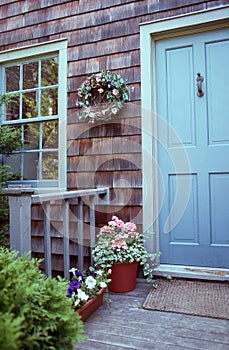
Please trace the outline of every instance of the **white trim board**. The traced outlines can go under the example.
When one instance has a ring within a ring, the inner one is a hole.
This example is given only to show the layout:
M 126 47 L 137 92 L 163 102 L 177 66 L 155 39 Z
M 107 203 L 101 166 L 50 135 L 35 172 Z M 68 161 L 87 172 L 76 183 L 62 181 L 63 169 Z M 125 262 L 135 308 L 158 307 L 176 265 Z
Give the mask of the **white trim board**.
M 161 264 L 153 270 L 153 275 L 158 276 L 166 276 L 187 278 L 196 279 L 216 280 L 225 281 L 229 281 L 229 270 L 227 269 L 216 268 L 202 267 L 191 266 L 175 265 L 171 265 Z

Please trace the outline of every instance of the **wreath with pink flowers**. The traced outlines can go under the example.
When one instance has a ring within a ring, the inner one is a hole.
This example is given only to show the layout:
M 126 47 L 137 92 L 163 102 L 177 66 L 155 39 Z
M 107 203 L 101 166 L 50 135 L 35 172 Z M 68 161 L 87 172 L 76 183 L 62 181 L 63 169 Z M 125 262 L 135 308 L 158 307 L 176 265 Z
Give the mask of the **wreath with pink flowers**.
M 128 99 L 128 90 L 125 82 L 121 75 L 113 73 L 107 70 L 105 70 L 98 73 L 90 75 L 86 79 L 77 90 L 78 99 L 77 100 L 76 105 L 82 109 L 79 118 L 82 119 L 86 119 L 89 123 L 93 123 L 96 121 L 109 120 L 117 116 L 117 114 L 122 108 L 124 104 Z

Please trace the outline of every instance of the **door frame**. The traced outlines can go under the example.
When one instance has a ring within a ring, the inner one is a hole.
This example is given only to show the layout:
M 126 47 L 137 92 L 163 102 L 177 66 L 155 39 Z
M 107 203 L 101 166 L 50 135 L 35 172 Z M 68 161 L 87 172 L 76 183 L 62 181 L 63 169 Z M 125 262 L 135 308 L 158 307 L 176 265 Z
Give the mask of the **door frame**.
M 143 233 L 152 229 L 156 232 L 152 237 L 147 239 L 147 247 L 149 251 L 154 253 L 160 251 L 159 232 L 159 214 L 158 175 L 157 138 L 157 125 L 158 119 L 156 105 L 156 74 L 155 53 L 156 41 L 165 38 L 180 36 L 204 32 L 216 29 L 220 29 L 229 27 L 229 5 L 210 9 L 148 22 L 140 24 L 140 43 L 141 65 L 141 81 L 142 87 L 141 92 L 142 140 L 142 160 L 143 182 Z

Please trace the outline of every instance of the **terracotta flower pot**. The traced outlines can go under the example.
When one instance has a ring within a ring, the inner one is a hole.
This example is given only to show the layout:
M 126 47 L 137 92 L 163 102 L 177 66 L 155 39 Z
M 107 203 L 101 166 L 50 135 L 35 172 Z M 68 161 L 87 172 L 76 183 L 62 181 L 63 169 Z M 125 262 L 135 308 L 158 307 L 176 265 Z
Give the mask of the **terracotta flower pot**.
M 103 303 L 103 298 L 105 290 L 105 288 L 102 288 L 99 293 L 100 294 L 96 295 L 93 299 L 91 299 L 79 309 L 75 311 L 81 316 L 81 319 L 83 322 L 87 320 L 89 316 L 99 308 Z
M 114 264 L 111 269 L 113 271 L 109 277 L 110 279 L 111 277 L 111 281 L 108 285 L 108 289 L 113 292 L 127 292 L 132 290 L 135 289 L 136 285 L 136 280 L 138 265 L 138 263 L 139 262 L 135 261 L 131 263 L 124 263 L 118 262 Z

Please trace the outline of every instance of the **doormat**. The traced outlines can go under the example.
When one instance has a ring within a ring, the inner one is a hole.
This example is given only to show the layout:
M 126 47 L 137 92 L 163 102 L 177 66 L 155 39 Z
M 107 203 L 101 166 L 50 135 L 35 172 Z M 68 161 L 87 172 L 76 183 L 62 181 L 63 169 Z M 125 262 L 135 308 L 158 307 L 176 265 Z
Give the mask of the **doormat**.
M 181 280 L 175 280 L 158 279 L 157 282 L 158 288 L 152 288 L 147 296 L 143 306 L 144 309 L 179 313 L 200 316 L 224 319 L 229 319 L 229 282 L 217 282 Z

